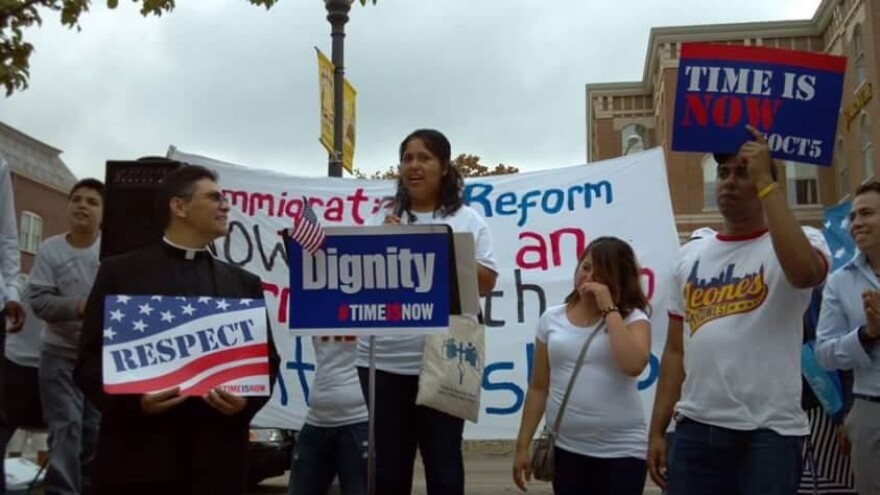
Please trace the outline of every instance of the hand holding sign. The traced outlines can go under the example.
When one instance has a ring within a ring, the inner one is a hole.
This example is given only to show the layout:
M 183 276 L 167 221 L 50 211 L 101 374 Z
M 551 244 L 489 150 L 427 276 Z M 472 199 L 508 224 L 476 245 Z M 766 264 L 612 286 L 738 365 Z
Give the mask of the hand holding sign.
M 772 169 L 773 165 L 767 141 L 763 134 L 754 127 L 747 125 L 746 129 L 754 138 L 754 140 L 748 141 L 741 146 L 739 156 L 747 165 L 748 175 L 751 181 L 760 189 L 774 181 Z
M 140 400 L 141 409 L 145 414 L 152 415 L 162 413 L 176 406 L 185 401 L 187 397 L 179 395 L 180 387 L 174 387 L 174 388 L 158 392 L 143 395 Z
M 227 416 L 232 416 L 242 411 L 247 403 L 246 399 L 221 389 L 217 388 L 212 390 L 203 396 L 203 400 L 210 406 L 219 412 Z

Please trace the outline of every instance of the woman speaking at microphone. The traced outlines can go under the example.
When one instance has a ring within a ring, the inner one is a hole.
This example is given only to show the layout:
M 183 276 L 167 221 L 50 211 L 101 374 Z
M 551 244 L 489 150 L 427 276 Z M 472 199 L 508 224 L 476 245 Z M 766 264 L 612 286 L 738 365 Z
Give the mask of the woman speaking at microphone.
M 376 493 L 383 495 L 407 495 L 411 493 L 415 455 L 417 447 L 423 459 L 428 495 L 464 495 L 464 469 L 461 449 L 464 420 L 433 409 L 415 405 L 425 339 L 421 336 L 375 337 L 375 409 Z M 455 232 L 470 232 L 474 235 L 479 291 L 486 295 L 494 287 L 497 277 L 491 234 L 485 220 L 473 209 L 462 203 L 463 178 L 451 162 L 451 146 L 446 137 L 437 130 L 421 129 L 413 132 L 402 141 L 399 151 L 399 175 L 393 212 L 381 212 L 368 223 L 374 225 L 387 224 L 447 224 Z M 357 366 L 365 398 L 369 389 L 369 338 L 360 338 L 358 346 Z

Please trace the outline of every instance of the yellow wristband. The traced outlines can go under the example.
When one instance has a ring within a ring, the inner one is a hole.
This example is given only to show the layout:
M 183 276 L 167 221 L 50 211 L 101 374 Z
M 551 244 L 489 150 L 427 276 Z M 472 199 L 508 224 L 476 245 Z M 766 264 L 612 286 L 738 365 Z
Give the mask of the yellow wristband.
M 758 198 L 762 199 L 771 193 L 778 188 L 778 183 L 772 182 L 760 190 L 757 194 Z

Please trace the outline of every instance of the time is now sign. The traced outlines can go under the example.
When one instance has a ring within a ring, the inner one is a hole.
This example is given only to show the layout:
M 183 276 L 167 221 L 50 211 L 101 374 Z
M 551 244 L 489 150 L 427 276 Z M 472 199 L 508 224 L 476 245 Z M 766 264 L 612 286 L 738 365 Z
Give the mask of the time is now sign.
M 751 125 L 766 135 L 772 156 L 779 159 L 825 165 L 831 164 L 840 107 L 846 58 L 816 53 L 771 48 L 718 45 L 699 43 L 683 43 L 681 49 L 681 57 L 678 72 L 672 150 L 677 151 L 735 153 L 743 143 L 751 138 L 744 126 Z

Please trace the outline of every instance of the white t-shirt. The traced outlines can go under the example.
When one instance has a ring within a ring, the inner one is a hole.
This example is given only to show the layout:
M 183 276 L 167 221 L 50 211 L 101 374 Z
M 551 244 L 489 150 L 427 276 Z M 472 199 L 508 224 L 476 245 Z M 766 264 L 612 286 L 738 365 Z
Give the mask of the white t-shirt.
M 436 216 L 432 213 L 414 213 L 416 220 L 413 224 L 445 224 L 450 226 L 453 232 L 471 232 L 475 240 L 475 255 L 477 263 L 497 273 L 497 267 L 493 251 L 492 236 L 486 221 L 473 209 L 463 204 L 453 215 L 445 217 Z M 375 357 L 376 369 L 388 372 L 406 375 L 418 375 L 420 371 L 425 337 L 416 335 L 375 337 Z M 358 347 L 357 366 L 364 367 L 369 366 L 369 338 L 359 338 Z M 368 220 L 367 225 L 381 225 L 388 213 L 383 211 Z M 407 223 L 407 214 L 404 214 L 401 223 Z
M 645 459 L 647 451 L 647 431 L 642 402 L 638 392 L 638 378 L 626 375 L 615 365 L 607 331 L 600 329 L 587 352 L 568 401 L 557 437 L 557 446 L 573 453 L 602 458 L 631 457 Z M 537 339 L 547 345 L 550 365 L 550 392 L 547 400 L 546 421 L 550 426 L 554 423 L 583 345 L 598 324 L 587 327 L 575 326 L 567 319 L 566 304 L 550 307 L 541 317 L 536 332 Z M 635 310 L 623 320 L 628 325 L 639 320 L 649 320 L 642 310 Z
M 801 407 L 801 360 L 803 332 L 803 316 L 810 302 L 811 289 L 796 289 L 788 282 L 775 254 L 769 232 L 764 232 L 743 238 L 733 238 L 720 235 L 693 240 L 681 247 L 674 277 L 675 286 L 671 289 L 670 316 L 684 319 L 684 367 L 686 376 L 676 412 L 698 422 L 736 430 L 771 429 L 782 435 L 800 436 L 809 434 L 807 418 Z M 823 235 L 817 229 L 803 228 L 810 242 L 828 261 L 829 251 Z
M 358 376 L 354 363 L 357 352 L 357 343 L 354 337 L 322 337 L 314 336 L 312 340 L 316 362 L 316 372 L 309 398 L 309 409 L 305 420 L 307 424 L 327 428 L 343 426 L 368 421 L 368 414 Z

